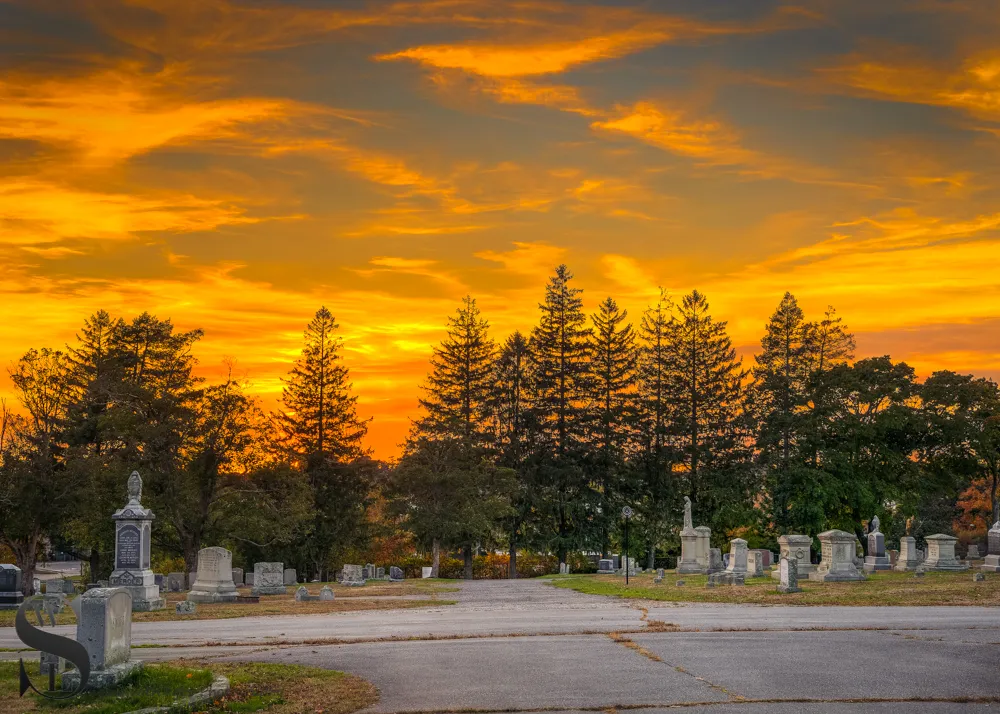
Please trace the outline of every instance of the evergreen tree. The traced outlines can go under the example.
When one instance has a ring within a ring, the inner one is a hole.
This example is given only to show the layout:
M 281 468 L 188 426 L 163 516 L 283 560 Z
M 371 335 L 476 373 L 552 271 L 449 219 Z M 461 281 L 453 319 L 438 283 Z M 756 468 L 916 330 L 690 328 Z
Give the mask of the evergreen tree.
M 690 498 L 703 517 L 710 517 L 717 527 L 723 528 L 737 524 L 748 516 L 751 484 L 743 460 L 746 456 L 747 438 L 742 425 L 741 382 L 744 375 L 724 322 L 716 321 L 709 315 L 709 305 L 704 295 L 695 290 L 683 299 L 671 324 L 669 347 L 669 385 L 673 428 L 678 444 L 679 462 L 685 473 L 682 493 Z
M 540 304 L 541 320 L 533 330 L 530 345 L 532 364 L 532 409 L 538 421 L 541 453 L 538 462 L 549 517 L 555 525 L 556 534 L 550 544 L 558 554 L 560 563 L 564 563 L 569 549 L 581 545 L 583 524 L 592 514 L 593 495 L 590 491 L 583 466 L 583 441 L 586 433 L 588 397 L 592 391 L 589 354 L 589 332 L 582 306 L 581 290 L 570 286 L 572 275 L 565 265 L 559 265 L 546 287 L 545 300 Z
M 638 491 L 629 483 L 627 459 L 635 444 L 636 412 L 635 398 L 637 355 L 635 334 L 631 324 L 627 323 L 627 311 L 619 308 L 614 300 L 608 296 L 591 318 L 593 328 L 589 338 L 589 352 L 591 364 L 591 392 L 588 400 L 592 406 L 588 443 L 598 497 L 595 521 L 602 552 L 607 553 L 610 548 L 611 530 L 618 521 L 617 512 L 621 502 L 634 503 Z

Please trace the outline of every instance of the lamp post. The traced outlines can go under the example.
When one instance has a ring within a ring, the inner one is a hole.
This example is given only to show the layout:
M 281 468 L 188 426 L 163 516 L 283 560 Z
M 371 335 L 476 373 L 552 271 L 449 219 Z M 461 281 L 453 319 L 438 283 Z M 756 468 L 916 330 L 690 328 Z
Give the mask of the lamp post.
M 633 511 L 628 505 L 622 508 L 622 514 L 624 518 L 625 557 L 624 564 L 626 583 L 627 586 L 629 582 L 629 518 L 633 515 Z

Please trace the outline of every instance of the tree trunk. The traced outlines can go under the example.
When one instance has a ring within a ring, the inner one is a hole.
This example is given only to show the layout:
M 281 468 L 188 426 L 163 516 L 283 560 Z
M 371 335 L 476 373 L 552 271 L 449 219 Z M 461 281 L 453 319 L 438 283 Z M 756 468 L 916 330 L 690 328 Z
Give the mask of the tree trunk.
M 647 569 L 652 570 L 655 566 L 655 546 L 651 544 L 649 547 L 647 562 Z
M 100 577 L 100 552 L 97 547 L 92 547 L 89 559 L 90 575 L 90 582 L 97 582 Z
M 32 595 L 32 588 L 37 558 L 37 546 L 41 534 L 36 532 L 28 540 L 15 543 L 7 542 L 15 556 L 15 563 L 22 572 L 21 592 L 26 596 Z
M 440 552 L 440 542 L 436 537 L 432 542 L 432 569 L 431 578 L 439 578 Z
M 464 579 L 469 580 L 473 580 L 473 559 L 472 546 L 470 545 L 463 546 L 464 570 Z
M 560 546 L 558 553 L 558 559 L 560 566 L 564 565 L 567 561 L 567 548 L 564 546 Z
M 517 560 L 516 539 L 512 533 L 510 540 L 509 549 L 509 568 L 508 575 L 509 579 L 517 579 Z

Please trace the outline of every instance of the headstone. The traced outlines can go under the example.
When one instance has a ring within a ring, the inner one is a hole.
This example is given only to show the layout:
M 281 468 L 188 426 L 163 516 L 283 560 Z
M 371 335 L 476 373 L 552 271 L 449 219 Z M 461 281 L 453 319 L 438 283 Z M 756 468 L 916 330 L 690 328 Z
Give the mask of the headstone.
M 377 567 L 376 570 L 375 578 L 379 580 L 384 580 L 386 577 L 385 567 Z
M 235 602 L 238 593 L 232 578 L 232 553 L 224 548 L 216 546 L 202 549 L 198 554 L 198 567 L 197 576 L 191 590 L 187 595 L 187 599 L 193 602 L 209 603 L 224 602 Z
M 73 581 L 65 578 L 58 578 L 46 581 L 46 594 L 67 594 L 72 595 L 76 594 L 76 587 Z
M 239 604 L 255 604 L 259 603 L 259 596 L 249 595 L 239 595 L 235 602 Z
M 244 585 L 244 572 L 242 568 L 233 568 L 231 574 L 233 582 L 236 587 L 240 587 Z
M 934 534 L 926 538 L 928 549 L 927 557 L 923 564 L 924 569 L 931 571 L 961 571 L 969 569 L 969 565 L 958 560 L 955 554 L 955 548 L 958 538 L 944 534 Z
M 675 582 L 675 586 L 678 587 L 682 587 L 685 585 L 685 581 L 683 580 L 678 580 Z
M 33 578 L 32 585 L 32 594 L 36 595 L 41 593 L 41 579 L 37 578 Z
M 684 500 L 685 504 L 684 508 L 683 527 L 680 534 L 681 538 L 681 556 L 676 569 L 678 574 L 691 573 L 701 573 L 705 570 L 699 560 L 699 534 L 693 527 L 691 511 L 691 502 L 689 497 L 685 496 Z
M 728 553 L 723 553 L 722 556 L 723 569 L 728 569 L 728 565 L 730 560 L 730 554 Z
M 287 590 L 284 584 L 284 571 L 282 562 L 259 562 L 254 564 L 254 582 L 251 595 L 275 595 L 286 594 Z
M 399 582 L 405 580 L 405 575 L 403 570 L 397 566 L 390 566 L 389 577 L 390 581 L 395 582 Z
M 781 558 L 790 558 L 796 560 L 796 573 L 799 578 L 807 577 L 816 567 L 811 562 L 811 553 L 812 539 L 807 535 L 790 534 L 778 537 Z M 780 572 L 777 570 L 772 572 L 772 577 L 780 580 Z
M 985 574 L 981 572 L 977 572 L 975 573 L 974 574 L 974 579 L 973 577 L 974 582 L 980 582 L 985 581 Z
M 192 571 L 188 573 L 186 583 L 187 581 L 188 589 L 189 590 L 193 589 L 194 585 L 197 580 L 197 571 Z
M 763 564 L 764 558 L 763 554 L 769 551 L 751 550 L 747 554 L 747 578 L 759 578 L 764 576 L 764 568 Z
M 731 549 L 729 555 L 729 561 L 727 565 L 726 570 L 731 573 L 746 576 L 748 569 L 748 545 L 746 540 L 739 538 L 735 538 L 730 541 Z
M 779 582 L 778 591 L 782 593 L 791 593 L 800 592 L 801 590 L 798 586 L 798 575 L 797 571 L 798 561 L 795 557 L 791 558 L 783 556 L 779 562 L 778 574 L 779 576 Z
M 178 614 L 195 614 L 197 606 L 195 601 L 186 600 L 175 603 L 175 612 Z
M 185 575 L 181 572 L 172 572 L 167 575 L 167 590 L 170 592 L 180 592 L 186 589 L 185 584 Z
M 724 570 L 723 565 L 721 550 L 717 548 L 709 548 L 709 554 L 708 567 L 707 572 L 710 574 L 719 572 Z
M 429 566 L 423 566 L 421 570 L 421 575 L 422 579 L 427 579 L 432 577 L 433 568 Z
M 295 593 L 295 600 L 298 602 L 317 601 L 321 598 L 317 595 L 311 595 L 305 586 L 299 586 Z
M 982 565 L 980 566 L 983 571 L 996 572 L 1000 572 L 1000 520 L 992 526 L 987 535 L 987 554 Z
M 695 552 L 698 561 L 702 568 L 701 572 L 706 573 L 715 572 L 722 569 L 721 554 L 717 563 L 712 562 L 710 542 L 711 538 L 711 529 L 706 526 L 700 526 L 694 529 L 697 536 Z
M 22 570 L 13 564 L 0 564 L 0 610 L 15 610 L 19 608 L 24 599 L 23 593 L 21 592 L 22 584 Z
M 871 522 L 871 529 L 867 536 L 868 540 L 868 548 L 864 568 L 865 572 L 871 572 L 887 570 L 891 569 L 891 565 L 885 551 L 885 545 L 884 536 L 879 529 L 879 521 L 876 515 Z
M 897 561 L 898 561 L 899 551 L 894 549 L 887 549 L 886 553 L 889 560 L 890 566 L 894 567 Z
M 967 559 L 971 560 L 973 559 L 977 559 L 981 558 L 977 544 L 969 544 L 967 551 Z
M 914 537 L 908 536 L 902 536 L 900 539 L 900 548 L 894 569 L 896 571 L 902 572 L 915 570 L 921 561 L 916 546 L 916 541 Z
M 615 569 L 614 568 L 614 559 L 600 559 L 598 562 L 598 573 L 603 574 L 613 574 Z
M 287 586 L 296 584 L 296 569 L 287 568 L 283 570 L 283 585 Z
M 762 569 L 763 570 L 770 568 L 773 562 L 771 552 L 765 549 L 751 549 L 748 553 L 756 553 Z
M 665 570 L 662 568 L 658 568 L 656 571 L 656 577 L 660 578 L 662 581 L 662 579 L 665 575 Z
M 246 586 L 250 587 L 254 586 L 255 582 L 255 574 L 252 572 L 247 572 L 244 576 L 244 582 Z
M 319 598 L 320 601 L 331 601 L 335 599 L 335 595 L 332 589 L 328 586 L 323 586 L 320 591 Z
M 745 573 L 726 570 L 713 573 L 708 576 L 708 581 L 712 586 L 717 585 L 737 585 L 741 586 L 745 584 Z
M 570 567 L 568 563 L 559 563 L 559 575 L 566 575 L 570 574 Z
M 855 552 L 855 536 L 844 531 L 835 529 L 821 533 L 818 537 L 821 543 L 821 562 L 814 572 L 808 575 L 808 579 L 823 582 L 856 581 L 865 580 L 865 576 L 857 570 L 854 560 Z
M 365 573 L 366 571 L 365 580 L 375 579 L 376 575 L 376 568 L 373 563 L 368 563 L 365 567 Z
M 165 576 L 161 574 L 154 574 L 154 584 L 159 588 L 164 585 Z
M 80 610 L 78 619 L 76 640 L 84 645 L 88 653 L 91 669 L 87 688 L 92 690 L 113 687 L 143 667 L 141 661 L 131 659 L 131 633 L 132 599 L 130 591 L 125 588 L 99 588 L 84 593 L 79 600 Z M 65 691 L 75 689 L 80 681 L 78 669 L 65 672 L 62 678 L 62 686 Z
M 364 570 L 366 569 L 359 565 L 345 564 L 343 568 L 343 584 L 346 586 L 363 586 L 365 583 Z
M 140 612 L 163 609 L 165 604 L 155 580 L 155 575 L 150 568 L 151 526 L 155 517 L 152 511 L 141 506 L 142 481 L 138 472 L 134 470 L 127 480 L 128 502 L 111 517 L 115 523 L 115 564 L 108 583 L 111 588 L 125 587 L 132 597 L 132 611 Z

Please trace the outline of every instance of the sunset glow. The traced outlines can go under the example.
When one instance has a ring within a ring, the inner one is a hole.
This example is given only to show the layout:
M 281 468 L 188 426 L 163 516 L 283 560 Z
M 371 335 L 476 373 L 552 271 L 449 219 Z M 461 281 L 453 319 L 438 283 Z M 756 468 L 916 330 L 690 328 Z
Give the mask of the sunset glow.
M 430 351 L 463 296 L 474 295 L 497 340 L 536 323 L 545 281 L 560 261 L 570 265 L 589 311 L 610 294 L 636 319 L 663 287 L 673 296 L 700 289 L 748 360 L 783 293 L 791 290 L 812 320 L 832 304 L 857 336 L 858 357 L 887 354 L 910 363 L 921 377 L 943 368 L 1000 378 L 1000 13 L 994 3 L 893 0 L 882 2 L 488 2 L 484 0 L 385 2 L 184 1 L 0 2 L 0 301 L 0 396 L 14 401 L 6 370 L 28 347 L 65 346 L 88 315 L 101 308 L 125 318 L 147 310 L 183 329 L 203 328 L 198 372 L 212 381 L 231 357 L 272 409 L 309 319 L 324 304 L 339 322 L 361 417 L 373 417 L 367 442 L 379 457 L 395 457 L 415 410 Z

